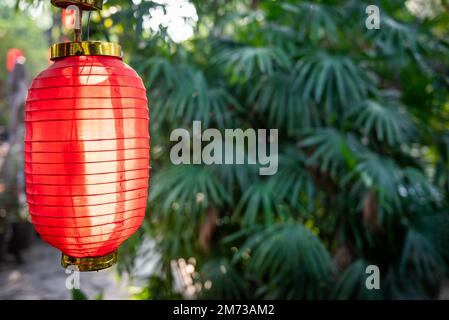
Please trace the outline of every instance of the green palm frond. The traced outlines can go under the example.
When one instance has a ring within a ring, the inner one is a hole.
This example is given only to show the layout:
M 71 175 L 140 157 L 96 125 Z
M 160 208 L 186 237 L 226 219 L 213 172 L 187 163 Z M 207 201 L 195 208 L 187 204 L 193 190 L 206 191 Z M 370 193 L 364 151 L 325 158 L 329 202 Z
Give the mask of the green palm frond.
M 144 70 L 148 70 L 147 74 L 151 89 L 150 102 L 155 108 L 154 116 L 157 121 L 164 120 L 171 122 L 191 123 L 194 120 L 201 120 L 204 127 L 209 127 L 210 123 L 216 123 L 218 127 L 222 128 L 233 123 L 232 110 L 236 109 L 240 109 L 240 104 L 227 90 L 224 86 L 219 86 L 215 87 L 210 85 L 205 77 L 204 73 L 192 67 L 183 65 L 176 66 L 172 65 L 169 61 L 163 58 L 155 58 L 150 60 L 141 67 Z
M 389 212 L 396 212 L 401 206 L 401 197 L 403 197 L 403 189 L 401 188 L 402 176 L 400 168 L 395 163 L 392 159 L 383 157 L 372 152 L 365 152 L 358 156 L 358 162 L 353 171 L 349 175 L 359 174 L 360 179 L 362 180 L 366 188 L 376 191 L 380 204 L 381 208 L 385 209 Z M 382 209 L 381 211 L 381 219 L 383 218 Z M 400 189 L 402 193 L 401 196 Z
M 317 103 L 324 104 L 327 116 L 331 116 L 338 111 L 338 106 L 345 108 L 364 99 L 370 90 L 371 86 L 370 82 L 365 73 L 353 60 L 346 56 L 332 54 L 322 51 L 318 51 L 307 55 L 299 61 L 296 67 L 296 71 L 297 76 L 294 85 L 298 87 L 301 91 L 305 100 L 311 100 Z
M 200 298 L 214 298 L 219 297 L 222 299 L 242 299 L 247 298 L 248 295 L 246 282 L 232 264 L 225 258 L 207 261 L 202 268 L 200 273 L 203 280 L 203 288 L 200 294 Z
M 361 147 L 360 145 L 353 136 L 342 133 L 334 128 L 329 127 L 327 128 L 320 128 L 313 130 L 300 142 L 299 146 L 309 148 L 311 149 L 311 153 L 307 161 L 307 164 L 319 167 L 321 171 L 330 173 L 332 176 L 336 176 L 340 169 L 347 165 L 352 166 L 355 160 L 354 152 L 360 152 Z
M 291 67 L 292 63 L 289 58 L 282 49 L 275 47 L 239 47 L 225 50 L 220 54 L 217 59 L 219 63 L 224 63 L 227 71 L 232 76 L 232 82 L 246 81 L 260 74 L 271 74 L 278 68 L 286 70 Z
M 212 168 L 207 166 L 193 165 L 181 165 L 177 166 L 169 166 L 158 172 L 153 179 L 153 187 L 151 188 L 149 200 L 151 205 L 152 203 L 163 212 L 169 212 L 174 208 L 178 208 L 181 210 L 187 210 L 192 213 L 206 208 L 211 205 L 215 207 L 219 207 L 230 201 L 230 196 L 220 180 Z
M 390 104 L 383 102 L 378 102 L 374 100 L 368 99 L 359 104 L 354 105 L 354 107 L 349 108 L 344 115 L 350 119 L 354 119 L 353 125 L 360 128 L 364 135 L 369 136 L 373 131 L 378 141 L 385 141 L 390 145 L 394 145 L 408 141 L 409 141 L 416 132 L 414 125 L 404 108 L 397 104 Z
M 259 27 L 262 34 L 267 40 L 267 42 L 280 48 L 284 50 L 288 54 L 294 54 L 298 51 L 296 47 L 297 33 L 295 26 L 288 26 L 272 22 L 269 22 L 264 25 Z
M 245 226 L 252 226 L 262 223 L 266 225 L 272 224 L 278 217 L 300 213 L 306 214 L 312 207 L 312 203 L 305 204 L 300 201 L 301 196 L 309 199 L 313 197 L 315 193 L 313 181 L 305 169 L 306 157 L 296 149 L 286 149 L 279 156 L 279 168 L 277 174 L 265 180 L 261 180 L 254 182 L 245 189 L 236 207 L 233 218 L 242 217 L 241 223 Z M 290 205 L 294 212 L 288 209 L 285 205 Z
M 383 299 L 383 290 L 368 290 L 365 285 L 366 277 L 367 279 L 366 269 L 368 266 L 370 264 L 363 259 L 358 259 L 349 266 L 346 269 L 340 276 L 337 282 L 332 291 L 332 297 L 339 300 L 356 299 Z
M 165 87 L 167 89 L 172 88 L 176 81 L 177 74 L 176 73 L 176 69 L 168 59 L 161 57 L 153 57 L 149 59 L 144 57 L 136 64 L 136 71 L 141 74 L 145 74 L 150 87 L 151 88 Z
M 410 229 L 407 233 L 400 263 L 400 272 L 404 274 L 413 274 L 415 279 L 422 279 L 432 285 L 438 283 L 439 278 L 443 276 L 445 269 L 445 264 L 442 257 L 430 239 L 416 230 Z
M 367 33 L 370 38 L 374 39 L 375 43 L 383 54 L 389 56 L 395 56 L 401 58 L 408 52 L 416 58 L 419 58 L 421 49 L 420 41 L 418 39 L 417 30 L 409 25 L 396 20 L 384 13 L 382 13 L 381 22 L 381 28 L 378 30 L 372 30 Z
M 401 171 L 402 177 L 402 184 L 401 186 L 405 197 L 412 199 L 415 204 L 419 205 L 428 204 L 429 202 L 438 203 L 443 199 L 442 195 L 440 193 L 439 189 L 430 183 L 429 179 L 422 171 L 412 167 L 406 167 Z
M 248 269 L 261 283 L 260 293 L 262 298 L 274 298 L 285 297 L 290 299 L 299 298 L 318 298 L 323 296 L 333 278 L 335 270 L 332 260 L 328 252 L 321 242 L 311 231 L 300 224 L 294 223 L 281 223 L 259 230 L 245 242 L 236 254 L 235 261 L 242 259 L 249 252 L 250 257 Z M 286 277 L 291 281 L 285 282 Z
M 354 299 L 367 300 L 374 300 L 397 299 L 401 300 L 408 299 L 428 299 L 429 295 L 425 294 L 426 289 L 418 282 L 410 281 L 409 276 L 404 276 L 401 272 L 394 268 L 384 269 L 379 265 L 381 276 L 379 290 L 368 290 L 365 285 L 368 275 L 365 269 L 371 264 L 362 258 L 352 263 L 341 275 L 336 284 L 332 293 L 332 298 L 342 300 Z
M 392 268 L 387 270 L 386 274 L 383 281 L 383 284 L 386 298 L 394 300 L 427 300 L 433 296 L 435 296 L 436 286 L 430 289 L 435 292 L 432 294 L 428 294 L 430 288 L 425 286 L 427 285 L 421 281 L 410 281 L 410 274 L 407 276 L 403 274 L 395 268 Z
M 442 189 L 449 193 L 449 132 L 446 131 L 439 134 L 435 137 L 437 148 L 440 155 L 435 167 L 435 171 L 433 179 L 435 185 L 442 187 Z
M 410 167 L 400 168 L 396 164 L 392 159 L 365 150 L 356 156 L 356 164 L 353 169 L 346 175 L 342 181 L 342 185 L 349 185 L 351 189 L 351 194 L 365 194 L 367 189 L 372 190 L 376 192 L 380 207 L 380 218 L 384 219 L 384 213 L 403 213 L 403 209 L 410 205 L 411 198 L 414 207 L 419 206 L 424 207 L 432 203 L 436 204 L 440 202 L 442 198 L 440 192 L 428 180 L 424 173 L 419 169 Z M 350 180 L 352 184 L 347 184 Z M 356 177 L 355 181 L 352 179 Z
M 299 197 L 303 194 L 306 199 L 313 199 L 316 192 L 311 178 L 305 169 L 307 159 L 305 155 L 295 148 L 288 148 L 279 155 L 279 166 L 278 173 L 273 177 L 272 177 L 274 188 L 280 199 L 297 209 L 304 212 L 312 209 L 313 204 L 311 200 L 307 204 L 303 204 Z M 304 207 L 308 205 L 308 210 Z
M 269 224 L 273 223 L 279 211 L 278 204 L 279 195 L 276 192 L 275 186 L 273 184 L 272 180 L 264 180 L 252 184 L 243 194 L 235 209 L 233 216 L 236 219 L 241 216 L 242 218 L 241 223 L 245 226 L 253 226 L 259 223 Z
M 286 12 L 293 13 L 296 21 L 298 22 L 298 36 L 301 42 L 307 39 L 314 41 L 322 39 L 323 37 L 334 38 L 337 34 L 337 26 L 338 14 L 331 6 L 320 3 L 305 2 L 303 3 L 294 4 L 286 3 L 282 3 L 281 6 Z
M 202 119 L 203 123 L 208 126 L 210 122 L 205 120 L 212 118 L 219 128 L 225 128 L 230 125 L 233 121 L 233 110 L 241 110 L 241 106 L 239 102 L 223 87 L 209 87 L 208 92 L 208 104 L 205 109 L 200 111 L 201 115 L 205 115 Z
M 254 104 L 257 111 L 265 115 L 271 125 L 279 127 L 287 128 L 289 133 L 293 133 L 297 128 L 309 128 L 318 124 L 319 118 L 316 107 L 313 103 L 304 100 L 300 88 L 295 83 L 295 74 L 280 71 L 268 76 L 263 76 L 253 88 L 249 100 L 250 103 Z
M 177 81 L 173 89 L 168 92 L 161 106 L 154 114 L 158 117 L 168 120 L 172 122 L 179 121 L 186 123 L 190 123 L 194 120 L 198 120 L 202 121 L 203 126 L 208 127 L 211 119 L 223 126 L 229 123 L 230 118 L 229 114 L 232 107 L 238 107 L 239 103 L 223 88 L 218 89 L 212 88 L 208 85 L 207 81 L 202 72 L 191 68 L 180 67 L 177 73 Z
M 446 267 L 449 260 L 449 234 L 447 231 L 449 228 L 449 215 L 445 212 L 436 212 L 435 213 L 433 209 L 431 213 L 427 212 L 419 212 L 414 220 L 414 227 L 418 232 L 422 234 L 429 239 L 434 247 L 440 254 L 445 260 Z
M 203 216 L 197 215 L 187 214 L 186 210 L 182 211 L 175 207 L 168 211 L 161 212 L 157 208 L 151 212 L 152 223 L 147 231 L 147 235 L 154 241 L 156 245 L 151 254 L 153 261 L 157 260 L 156 267 L 156 271 L 165 272 L 171 268 L 171 263 L 174 259 L 178 259 L 182 257 L 190 257 L 195 251 L 195 246 L 198 235 L 197 225 L 202 221 Z M 150 205 L 152 204 L 150 199 Z
M 236 195 L 233 193 L 229 194 L 233 203 L 235 198 L 239 199 L 244 190 L 247 190 L 254 182 L 257 178 L 258 174 L 258 165 L 247 165 L 220 165 L 213 167 L 217 175 L 220 179 L 227 190 L 232 190 L 236 191 Z
M 364 300 L 379 299 L 425 299 L 429 298 L 424 287 L 422 282 L 410 281 L 412 274 L 405 275 L 400 271 L 395 268 L 382 269 L 382 266 L 379 266 L 381 274 L 380 290 L 368 290 L 365 284 L 368 276 L 365 269 L 371 264 L 362 258 L 352 263 L 341 275 L 336 284 L 332 293 L 332 297 L 336 299 L 360 299 Z

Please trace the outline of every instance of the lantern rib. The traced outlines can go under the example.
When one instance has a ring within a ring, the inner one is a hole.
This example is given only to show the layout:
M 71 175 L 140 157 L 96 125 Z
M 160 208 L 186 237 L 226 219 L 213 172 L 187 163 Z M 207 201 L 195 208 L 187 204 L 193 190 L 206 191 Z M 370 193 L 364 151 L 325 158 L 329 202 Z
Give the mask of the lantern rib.
M 85 226 L 69 226 L 65 227 L 61 226 L 54 226 L 45 224 L 41 224 L 33 222 L 33 226 L 34 225 L 38 227 L 52 228 L 63 229 L 79 229 L 96 227 L 110 225 L 114 225 L 118 224 L 134 219 L 145 217 L 145 214 L 141 215 L 137 215 L 121 220 L 100 224 Z
M 78 194 L 62 195 L 42 194 L 31 193 L 27 191 L 26 194 L 28 195 L 35 196 L 39 196 L 58 197 L 74 197 L 93 196 L 100 196 L 114 194 L 118 194 L 124 192 L 128 192 L 146 189 L 149 187 L 141 187 L 139 188 L 132 189 L 126 190 L 122 190 L 114 192 L 103 193 L 95 194 Z
M 148 139 L 151 137 L 147 136 L 145 137 L 133 137 L 119 138 L 115 138 L 95 139 L 87 139 L 81 140 L 83 139 L 71 140 L 24 140 L 24 142 L 38 143 L 47 142 L 58 142 L 56 143 L 65 142 L 80 142 L 99 141 L 109 141 L 131 139 Z
M 89 243 L 83 242 L 83 247 L 87 245 L 95 245 L 101 243 L 107 243 L 111 242 L 113 243 L 121 239 L 130 237 L 133 234 L 126 234 L 126 235 L 105 240 L 93 242 L 87 242 Z M 75 246 L 75 248 L 74 248 L 76 251 L 76 244 L 74 244 L 58 243 L 56 242 L 52 244 L 54 244 L 69 250 L 74 250 L 69 247 L 70 246 Z M 95 246 L 89 249 L 93 249 L 98 248 Z M 131 228 L 129 229 L 135 229 L 135 227 Z
M 126 172 L 135 171 L 140 170 L 149 169 L 149 165 L 148 167 L 134 169 L 130 169 L 121 171 L 117 171 L 101 173 L 85 174 L 84 175 L 80 174 L 63 174 L 65 175 L 57 174 L 33 174 L 25 171 L 25 174 L 31 175 L 48 176 L 89 176 L 107 174 L 112 174 Z
M 101 214 L 90 216 L 47 216 L 34 213 L 32 211 L 28 212 L 30 213 L 30 215 L 41 218 L 50 219 L 57 219 L 76 218 L 74 219 L 82 218 L 86 219 L 87 218 L 92 218 L 108 216 L 114 215 L 116 213 L 123 213 L 130 212 L 143 209 L 146 209 L 146 206 L 143 206 L 136 208 L 122 211 L 113 213 Z
M 75 162 L 69 162 L 67 161 L 63 163 L 55 162 L 41 162 L 25 161 L 25 164 L 81 164 L 100 163 L 107 163 L 121 161 L 125 161 L 138 160 L 147 159 L 147 157 L 139 157 L 137 158 L 133 158 L 117 159 L 107 160 L 95 161 Z
M 95 245 L 99 243 L 104 243 L 115 242 L 121 239 L 130 237 L 133 234 L 126 234 L 123 236 L 117 237 L 106 240 L 99 241 L 93 242 L 83 242 L 83 246 L 90 245 Z M 71 250 L 69 246 L 78 246 L 75 244 L 70 244 L 54 242 L 53 244 L 58 246 L 63 247 L 66 249 Z M 94 247 L 90 249 L 98 248 L 94 246 Z M 131 228 L 129 229 L 135 229 L 135 227 Z
M 103 150 L 83 151 L 69 151 L 65 152 L 43 151 L 23 151 L 26 153 L 30 153 L 34 154 L 39 153 L 45 154 L 64 153 L 64 154 L 69 153 L 73 153 L 100 152 L 111 152 L 119 150 L 125 150 L 123 151 L 134 150 L 150 150 L 150 148 L 148 147 L 140 147 L 139 148 L 135 148 L 115 149 Z
M 83 108 L 71 109 L 67 108 L 61 109 L 32 109 L 28 111 L 31 112 L 44 112 L 63 111 L 70 111 L 89 110 L 87 111 L 96 110 L 100 110 L 98 111 L 105 110 L 114 110 L 114 108 L 103 108 L 94 107 L 90 108 Z M 131 107 L 124 107 L 120 109 L 128 110 L 126 109 L 141 110 L 148 110 L 148 108 L 140 107 L 135 107 L 129 106 Z
M 95 237 L 106 236 L 111 234 L 111 232 L 109 232 L 98 234 L 92 234 L 92 235 L 76 237 L 64 235 L 56 235 L 40 232 L 38 231 L 39 234 L 43 236 L 55 238 L 62 238 L 67 239 L 65 238 L 77 239 L 81 238 L 83 239 L 91 237 Z M 121 229 L 121 231 L 126 231 L 130 229 L 133 229 L 140 226 L 140 224 L 133 224 L 129 227 Z
M 49 207 L 75 207 L 73 208 L 82 207 L 90 207 L 104 205 L 110 204 L 114 204 L 118 202 L 123 202 L 135 200 L 139 199 L 148 198 L 148 195 L 144 195 L 146 196 L 142 196 L 135 198 L 134 198 L 118 201 L 109 202 L 97 204 L 78 205 L 73 205 L 68 206 L 60 205 L 53 205 L 37 204 L 30 201 L 29 200 L 29 204 L 36 206 Z
M 63 235 L 55 235 L 43 233 L 38 233 L 42 236 L 56 238 L 65 238 L 63 239 L 69 238 L 76 238 L 75 237 L 69 236 Z M 112 233 L 108 232 L 107 233 L 93 234 L 88 235 L 86 236 L 82 236 L 76 237 L 77 238 L 83 238 L 96 237 L 109 235 Z M 124 231 L 132 229 L 136 227 L 138 225 L 133 225 L 135 226 L 128 227 L 121 230 L 122 231 Z
M 148 179 L 149 177 L 149 175 L 147 176 L 131 179 L 127 179 L 114 181 L 101 183 L 83 184 L 73 184 L 71 185 L 78 186 L 97 185 L 110 184 L 123 182 L 130 181 L 141 180 Z M 29 182 L 30 185 L 39 186 L 65 186 L 68 184 L 46 184 Z
M 102 120 L 116 120 L 114 119 L 123 120 L 149 120 L 149 117 L 127 117 L 125 118 L 83 118 L 63 119 L 58 119 L 38 120 L 25 120 L 25 124 L 27 122 L 31 123 L 48 122 L 71 121 L 75 121 L 90 120 L 97 120 L 95 121 Z
M 79 99 L 108 99 L 112 100 L 117 99 L 117 100 L 126 99 L 134 99 L 139 100 L 148 101 L 146 97 L 145 98 L 137 97 L 126 96 L 122 96 L 118 98 L 110 97 L 97 96 L 93 97 L 72 97 L 54 98 L 46 99 L 38 98 L 27 100 L 30 102 L 39 101 L 58 101 L 62 100 Z
M 89 84 L 78 84 L 76 85 L 70 85 L 54 86 L 38 87 L 34 87 L 28 91 L 31 91 L 29 92 L 48 89 L 52 89 L 65 88 L 65 89 L 76 88 L 82 87 L 83 88 L 89 89 L 97 87 L 114 88 L 132 88 L 137 90 L 146 91 L 144 88 L 140 88 L 136 86 L 126 85 L 101 85 L 97 84 L 93 85 Z

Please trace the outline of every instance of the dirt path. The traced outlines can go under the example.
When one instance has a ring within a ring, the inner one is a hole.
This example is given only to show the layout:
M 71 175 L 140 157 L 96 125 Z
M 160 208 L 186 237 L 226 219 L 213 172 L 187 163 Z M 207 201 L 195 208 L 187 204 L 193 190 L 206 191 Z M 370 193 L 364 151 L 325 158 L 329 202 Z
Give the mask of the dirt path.
M 60 253 L 55 249 L 39 240 L 36 244 L 26 251 L 23 255 L 25 263 L 18 265 L 10 261 L 0 264 L 0 299 L 6 299 L 10 300 L 15 299 L 71 299 L 71 293 L 66 287 L 66 280 L 68 276 L 60 265 Z M 88 297 L 92 299 L 98 294 L 103 293 L 103 299 L 126 299 L 130 295 L 127 290 L 125 280 L 121 283 L 117 283 L 115 269 L 114 267 L 98 272 L 80 273 L 80 288 Z

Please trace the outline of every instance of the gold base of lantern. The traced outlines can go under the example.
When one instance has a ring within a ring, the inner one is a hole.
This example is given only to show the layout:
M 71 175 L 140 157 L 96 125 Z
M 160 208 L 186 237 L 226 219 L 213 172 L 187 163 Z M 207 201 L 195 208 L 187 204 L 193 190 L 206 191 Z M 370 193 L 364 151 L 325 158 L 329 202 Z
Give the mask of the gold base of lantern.
M 62 254 L 61 260 L 61 264 L 64 269 L 70 266 L 75 266 L 78 271 L 84 272 L 93 271 L 97 271 L 108 268 L 115 264 L 117 261 L 117 250 L 111 253 L 103 256 L 95 257 L 84 257 L 80 258 L 67 256 L 69 255 Z

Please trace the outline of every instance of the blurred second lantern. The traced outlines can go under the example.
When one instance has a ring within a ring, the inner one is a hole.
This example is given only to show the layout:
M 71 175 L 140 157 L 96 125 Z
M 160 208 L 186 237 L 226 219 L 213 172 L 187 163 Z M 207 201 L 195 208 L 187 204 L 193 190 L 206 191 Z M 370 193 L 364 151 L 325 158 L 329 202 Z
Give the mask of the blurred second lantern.
M 117 258 L 116 248 L 139 228 L 145 216 L 147 200 L 149 172 L 149 121 L 146 91 L 140 77 L 121 60 L 121 48 L 117 44 L 101 42 L 76 41 L 52 45 L 51 58 L 55 63 L 36 77 L 29 90 L 26 107 L 25 168 L 28 205 L 32 221 L 41 237 L 50 244 L 62 251 L 62 267 L 74 265 L 81 271 L 88 271 L 104 269 L 114 264 Z M 101 1 L 51 1 L 61 7 L 79 3 L 84 10 L 91 5 L 98 5 Z

